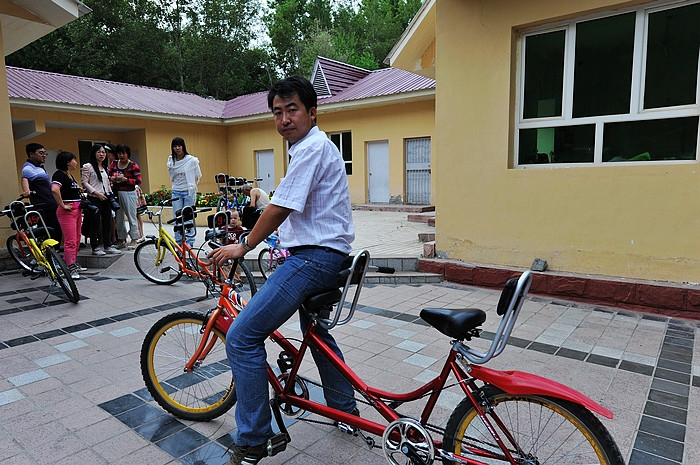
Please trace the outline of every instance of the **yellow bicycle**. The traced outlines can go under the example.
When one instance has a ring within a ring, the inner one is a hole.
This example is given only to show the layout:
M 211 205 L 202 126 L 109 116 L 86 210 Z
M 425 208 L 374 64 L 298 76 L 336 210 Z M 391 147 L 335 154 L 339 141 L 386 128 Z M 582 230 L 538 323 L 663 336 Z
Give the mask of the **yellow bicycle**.
M 55 248 L 59 242 L 51 238 L 51 229 L 47 227 L 40 213 L 30 210 L 33 206 L 22 202 L 21 198 L 13 201 L 0 212 L 0 216 L 8 216 L 11 221 L 11 228 L 17 232 L 8 238 L 6 244 L 9 254 L 24 270 L 23 275 L 36 279 L 42 276 L 47 276 L 51 282 L 51 287 L 58 285 L 63 291 L 70 302 L 77 303 L 80 299 L 79 292 L 67 266 Z

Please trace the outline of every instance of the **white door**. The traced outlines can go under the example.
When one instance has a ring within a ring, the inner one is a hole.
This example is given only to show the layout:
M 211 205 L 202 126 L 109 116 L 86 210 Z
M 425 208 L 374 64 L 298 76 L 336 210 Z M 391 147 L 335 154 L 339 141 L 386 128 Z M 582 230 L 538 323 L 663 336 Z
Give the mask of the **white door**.
M 62 151 L 58 150 L 50 150 L 46 150 L 47 153 L 46 160 L 44 164 L 44 167 L 51 181 L 53 175 L 57 170 L 56 165 L 56 161 L 57 155 Z M 74 176 L 77 178 L 79 176 Z M 81 173 L 77 173 L 78 175 Z
M 262 150 L 256 152 L 257 173 L 256 178 L 262 178 L 262 181 L 258 181 L 257 186 L 266 192 L 269 193 L 275 190 L 276 186 L 274 172 L 274 150 Z
M 388 141 L 367 142 L 368 172 L 369 203 L 388 203 L 390 199 L 389 182 L 389 158 Z

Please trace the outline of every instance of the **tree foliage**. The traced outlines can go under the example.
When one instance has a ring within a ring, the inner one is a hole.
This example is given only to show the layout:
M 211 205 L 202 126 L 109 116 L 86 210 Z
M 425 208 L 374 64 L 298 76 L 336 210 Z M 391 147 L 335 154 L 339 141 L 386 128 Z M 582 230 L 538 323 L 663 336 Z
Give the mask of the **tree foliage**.
M 316 56 L 324 56 L 368 69 L 377 69 L 420 7 L 422 0 L 267 0 L 267 9 L 257 0 L 83 0 L 93 11 L 5 58 L 8 65 L 190 92 L 223 100 L 266 89 L 280 76 L 294 74 L 310 76 Z

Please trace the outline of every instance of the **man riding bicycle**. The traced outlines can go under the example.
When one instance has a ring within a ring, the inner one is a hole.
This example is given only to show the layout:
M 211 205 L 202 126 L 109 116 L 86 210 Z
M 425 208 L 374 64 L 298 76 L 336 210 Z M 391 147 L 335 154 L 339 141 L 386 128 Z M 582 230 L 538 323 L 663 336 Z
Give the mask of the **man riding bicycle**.
M 303 78 L 295 76 L 275 82 L 268 94 L 268 105 L 273 114 L 277 130 L 290 144 L 289 153 L 291 160 L 285 177 L 277 188 L 274 196 L 250 233 L 241 243 L 225 246 L 212 251 L 208 256 L 217 266 L 229 259 L 242 258 L 278 228 L 282 245 L 292 253 L 283 266 L 272 274 L 230 326 L 226 339 L 227 356 L 232 369 L 237 398 L 235 415 L 237 426 L 234 450 L 228 464 L 254 465 L 267 455 L 266 443 L 273 436 L 269 404 L 266 359 L 264 342 L 270 334 L 281 326 L 297 311 L 308 296 L 337 285 L 336 278 L 352 249 L 350 244 L 354 239 L 354 228 L 347 180 L 343 159 L 336 147 L 325 134 L 317 128 L 317 95 L 311 83 Z M 356 414 L 356 404 L 351 386 L 324 357 L 313 354 L 324 386 L 324 396 L 329 407 Z M 316 332 L 342 359 L 342 353 L 328 331 L 317 326 Z M 307 328 L 308 318 L 300 313 L 302 332 Z

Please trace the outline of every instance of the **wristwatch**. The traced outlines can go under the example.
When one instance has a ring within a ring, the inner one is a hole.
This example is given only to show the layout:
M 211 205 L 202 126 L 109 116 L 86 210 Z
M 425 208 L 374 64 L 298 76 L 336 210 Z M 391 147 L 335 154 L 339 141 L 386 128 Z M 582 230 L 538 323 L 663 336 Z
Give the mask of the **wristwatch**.
M 245 249 L 246 253 L 249 252 L 255 248 L 253 247 L 251 247 L 247 242 L 247 236 L 246 236 L 241 239 L 240 243 L 243 247 Z

